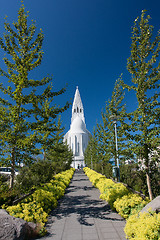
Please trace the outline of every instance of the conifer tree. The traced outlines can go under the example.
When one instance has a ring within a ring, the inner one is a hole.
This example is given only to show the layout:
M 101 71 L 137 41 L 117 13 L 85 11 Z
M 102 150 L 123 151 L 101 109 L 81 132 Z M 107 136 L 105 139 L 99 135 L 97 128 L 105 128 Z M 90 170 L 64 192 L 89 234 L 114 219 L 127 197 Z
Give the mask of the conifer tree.
M 84 155 L 85 164 L 92 169 L 93 169 L 97 170 L 96 169 L 95 167 L 98 162 L 99 164 L 99 158 L 98 147 L 98 143 L 96 134 L 96 130 L 94 128 L 93 135 L 94 136 L 90 136 L 90 139 L 86 149 Z
M 122 79 L 120 78 L 116 80 L 114 88 L 112 94 L 111 99 L 106 102 L 105 110 L 106 111 L 101 113 L 102 119 L 102 123 L 101 123 L 97 125 L 98 135 L 99 142 L 101 147 L 102 155 L 106 162 L 113 161 L 113 158 L 116 166 L 117 164 L 117 158 L 118 156 L 121 160 L 121 164 L 126 159 L 133 157 L 130 153 L 128 146 L 129 146 L 129 141 L 126 135 L 126 132 L 124 126 L 127 119 L 126 106 L 124 102 L 124 92 L 122 86 Z M 114 124 L 111 118 L 115 118 L 116 116 L 117 125 L 118 147 L 118 153 L 116 152 L 115 137 L 115 133 Z M 118 154 L 119 156 L 116 155 Z
M 110 119 L 109 118 L 110 116 L 108 107 L 108 103 L 106 101 L 105 112 L 102 111 L 101 115 L 102 119 L 102 121 L 101 123 L 97 123 L 97 135 L 99 146 L 99 154 L 102 161 L 103 166 L 107 163 L 112 159 L 113 155 L 115 152 L 114 135 L 113 124 L 110 123 Z M 111 146 L 114 148 L 110 148 L 111 143 L 111 141 L 113 145 Z M 116 157 L 115 160 L 116 162 Z
M 57 138 L 57 134 L 58 132 L 58 136 L 61 132 L 63 132 L 64 128 L 61 128 L 61 122 L 59 117 L 58 122 L 57 121 L 57 116 L 68 108 L 68 104 L 63 107 L 59 108 L 61 107 L 55 105 L 51 105 L 53 101 L 53 97 L 50 99 L 46 98 L 44 101 L 36 102 L 35 101 L 33 105 L 35 110 L 36 122 L 32 124 L 32 128 L 36 131 L 37 141 L 40 145 L 44 160 L 45 160 L 46 156 L 46 152 L 51 148 L 52 149 L 54 144 L 55 144 Z M 59 139 L 58 137 L 59 141 L 62 137 Z
M 41 64 L 43 56 L 42 45 L 44 36 L 41 30 L 36 36 L 36 25 L 34 21 L 29 25 L 28 20 L 28 12 L 26 12 L 23 3 L 18 12 L 18 18 L 17 22 L 13 22 L 13 28 L 6 20 L 4 24 L 5 31 L 4 35 L 0 39 L 0 45 L 5 54 L 4 61 L 5 66 L 4 69 L 0 68 L 0 73 L 3 83 L 0 84 L 0 91 L 3 93 L 0 98 L 0 106 L 4 113 L 1 116 L 1 125 L 4 126 L 4 131 L 0 130 L 1 148 L 2 150 L 1 155 L 5 155 L 3 159 L 12 170 L 10 187 L 12 187 L 14 182 L 14 170 L 17 162 L 26 162 L 29 160 L 33 160 L 32 155 L 34 153 L 38 153 L 35 147 L 37 140 L 35 124 L 33 123 L 37 123 L 37 116 L 41 116 L 43 119 L 43 113 L 39 104 L 39 113 L 36 107 L 38 102 L 40 104 L 45 101 L 45 99 L 49 100 L 58 95 L 63 93 L 66 89 L 64 88 L 54 93 L 50 83 L 52 79 L 49 77 L 45 77 L 39 80 L 32 79 L 30 72 L 36 68 Z M 56 110 L 58 107 L 53 110 L 55 115 L 60 112 Z M 68 104 L 66 104 L 62 111 L 67 108 Z
M 73 155 L 72 151 L 67 144 L 68 143 L 63 142 L 63 138 L 64 134 L 63 133 L 64 129 L 62 126 L 61 118 L 59 116 L 58 123 L 56 126 L 56 132 L 54 132 L 54 135 L 52 139 L 51 140 L 52 143 L 50 147 L 47 149 L 46 154 L 46 159 L 47 161 L 51 161 L 55 169 L 55 173 L 60 172 L 60 171 L 69 169 L 73 159 Z
M 153 26 L 149 25 L 150 15 L 145 16 L 147 11 L 143 10 L 140 19 L 139 17 L 135 20 L 132 32 L 131 54 L 128 60 L 127 66 L 128 70 L 131 74 L 132 78 L 132 86 L 125 85 L 129 90 L 133 89 L 135 91 L 138 104 L 137 108 L 132 114 L 132 123 L 129 127 L 129 130 L 132 130 L 133 134 L 131 136 L 134 141 L 135 141 L 134 150 L 142 164 L 141 169 L 144 165 L 144 170 L 146 174 L 148 190 L 150 199 L 154 198 L 153 197 L 151 186 L 151 165 L 152 160 L 150 156 L 155 149 L 156 152 L 160 142 L 159 140 L 160 128 L 159 130 L 160 117 L 159 98 L 160 94 L 158 90 L 160 86 L 160 64 L 159 60 L 160 44 L 160 38 L 159 31 L 155 38 L 153 36 Z
M 125 93 L 123 89 L 123 81 L 121 77 L 117 80 L 116 80 L 115 84 L 110 101 L 108 101 L 108 120 L 110 121 L 109 126 L 110 132 L 113 132 L 113 127 L 110 126 L 110 124 L 113 124 L 112 117 L 114 117 L 115 115 L 117 122 L 117 126 L 118 144 L 118 148 L 119 156 L 124 160 L 128 159 L 133 158 L 133 154 L 131 154 L 129 147 L 131 143 L 129 136 L 125 128 L 127 122 L 128 124 L 129 120 L 129 116 L 127 113 L 126 108 L 125 97 Z M 114 143 L 115 141 L 115 132 L 114 134 Z M 115 147 L 114 149 L 114 153 L 116 151 Z M 113 146 L 111 146 L 111 149 L 113 149 Z M 116 156 L 116 153 L 112 154 Z M 112 136 L 113 138 L 113 133 Z M 122 163 L 124 162 L 123 160 Z

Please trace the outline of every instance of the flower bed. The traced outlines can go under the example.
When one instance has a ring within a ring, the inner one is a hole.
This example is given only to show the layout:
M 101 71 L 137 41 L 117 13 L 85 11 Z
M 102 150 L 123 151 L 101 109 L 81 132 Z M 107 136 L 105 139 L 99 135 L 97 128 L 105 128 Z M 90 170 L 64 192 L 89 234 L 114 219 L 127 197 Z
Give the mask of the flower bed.
M 35 223 L 40 225 L 41 231 L 41 232 L 45 232 L 45 230 L 44 226 L 47 221 L 47 219 L 49 212 L 57 206 L 57 200 L 64 195 L 65 191 L 65 189 L 69 184 L 72 177 L 74 173 L 74 169 L 72 167 L 71 169 L 58 174 L 54 176 L 54 179 L 49 182 L 42 187 L 40 187 L 30 196 L 24 200 L 20 203 L 14 206 L 10 206 L 5 209 L 9 212 L 9 214 L 15 217 L 24 219 L 26 221 L 31 222 L 35 222 Z
M 126 234 L 127 239 L 142 240 L 160 240 L 160 213 L 156 214 L 155 212 L 140 213 L 141 209 L 150 201 L 147 198 L 143 201 L 142 197 L 137 194 L 132 193 L 121 183 L 116 183 L 110 179 L 108 179 L 103 175 L 96 172 L 86 167 L 84 170 L 85 173 L 89 178 L 93 185 L 99 189 L 101 194 L 100 198 L 107 201 L 110 205 L 112 209 L 116 209 L 116 210 L 122 217 L 127 219 L 126 221 L 126 225 L 124 230 Z
M 159 240 L 160 238 L 160 213 L 157 214 L 152 212 L 149 212 L 145 213 L 138 213 L 131 215 L 128 219 L 124 230 L 128 239 L 141 240 Z
M 121 183 L 116 183 L 111 180 L 112 179 L 108 179 L 103 175 L 98 173 L 88 168 L 84 168 L 84 171 L 89 178 L 93 185 L 99 189 L 101 193 L 100 198 L 107 201 L 112 209 L 115 210 L 114 203 L 117 199 L 122 197 L 125 195 L 129 194 L 129 190 Z

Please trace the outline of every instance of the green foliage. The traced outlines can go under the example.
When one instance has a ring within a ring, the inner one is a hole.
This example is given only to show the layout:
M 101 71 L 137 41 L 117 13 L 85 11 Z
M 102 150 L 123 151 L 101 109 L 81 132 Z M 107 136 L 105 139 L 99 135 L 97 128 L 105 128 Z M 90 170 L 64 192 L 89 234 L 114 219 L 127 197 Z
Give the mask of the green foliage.
M 50 188 L 48 191 L 45 189 L 41 188 L 37 190 L 31 195 L 31 198 L 30 196 L 28 200 L 27 198 L 27 202 L 35 202 L 40 204 L 40 205 L 46 213 L 49 213 L 51 210 L 52 209 L 56 207 L 57 205 L 57 200 L 54 195 L 53 189 Z M 64 196 L 64 192 L 65 192 L 63 188 L 63 194 Z
M 132 215 L 131 215 L 127 221 L 125 228 L 126 229 L 124 229 L 128 239 L 140 240 L 158 240 L 160 237 L 160 213 L 156 214 L 157 213 L 148 212 L 147 213 L 143 213 Z
M 16 197 L 20 195 L 20 190 L 16 188 L 9 189 L 9 188 L 8 184 L 3 182 L 2 184 L 0 181 L 0 207 L 4 204 L 8 205 L 12 205 L 12 203 Z
M 13 187 L 14 179 L 14 170 L 17 163 L 23 163 L 28 164 L 33 162 L 33 155 L 39 154 L 42 148 L 44 149 L 46 146 L 51 147 L 53 136 L 57 130 L 56 121 L 57 116 L 68 108 L 69 104 L 67 102 L 64 107 L 56 106 L 53 102 L 54 98 L 64 92 L 65 87 L 58 91 L 52 91 L 51 77 L 44 77 L 39 80 L 33 80 L 31 77 L 31 71 L 40 66 L 42 61 L 43 55 L 42 45 L 44 39 L 44 35 L 41 30 L 36 36 L 36 25 L 34 21 L 29 25 L 28 20 L 29 16 L 25 9 L 23 4 L 18 11 L 18 18 L 17 22 L 13 22 L 13 27 L 6 21 L 4 24 L 5 32 L 2 38 L 0 36 L 0 45 L 5 54 L 4 61 L 6 71 L 0 68 L 0 75 L 3 80 L 4 84 L 0 83 L 0 89 L 4 98 L 0 96 L 0 114 L 1 118 L 0 129 L 0 154 L 4 165 L 11 166 L 12 170 L 10 187 Z
M 125 183 L 133 189 L 142 193 L 147 196 L 148 194 L 148 190 L 146 182 L 146 174 L 144 170 L 139 168 L 138 164 L 132 163 L 130 164 L 122 164 L 120 167 L 121 180 L 124 184 Z M 152 161 L 150 164 L 150 175 L 152 176 L 151 181 L 153 196 L 157 196 L 160 195 L 160 179 L 159 170 L 157 167 L 157 166 L 156 162 Z M 152 167 L 151 165 L 152 163 Z
M 21 191 L 25 193 L 31 191 L 31 189 L 45 183 L 49 181 L 53 178 L 54 172 L 54 167 L 52 163 L 46 160 L 42 160 L 40 159 L 38 160 L 29 166 L 25 166 L 20 169 L 19 173 L 16 178 L 16 187 L 20 189 Z
M 57 130 L 56 134 L 54 138 L 54 145 L 51 146 L 46 153 L 46 159 L 52 163 L 54 167 L 54 171 L 57 173 L 61 171 L 63 171 L 69 169 L 72 162 L 73 157 L 73 153 L 72 152 L 69 148 L 67 144 L 63 142 L 63 129 L 61 126 L 60 117 L 57 126 Z
M 150 211 L 146 213 L 140 213 L 140 210 L 150 201 L 147 199 L 143 200 L 139 195 L 131 193 L 127 190 L 125 186 L 120 183 L 115 183 L 110 179 L 104 178 L 106 177 L 86 167 L 84 170 L 85 173 L 89 178 L 93 185 L 99 189 L 101 193 L 100 197 L 110 203 L 111 207 L 119 212 L 122 217 L 127 218 L 127 222 L 125 227 L 125 231 L 127 239 L 144 240 L 149 239 L 158 240 L 160 236 L 160 213 L 157 214 Z
M 117 198 L 122 198 L 123 196 L 128 194 L 129 192 L 129 191 L 123 184 L 119 183 L 111 184 L 111 185 L 107 183 L 105 183 L 105 187 L 104 191 L 100 196 L 100 198 L 107 201 L 112 209 L 114 209 L 114 202 L 115 202 Z
M 99 170 L 102 174 L 106 174 L 108 178 L 112 175 L 111 162 L 114 162 L 117 166 L 117 159 L 119 156 L 120 162 L 124 162 L 125 159 L 133 158 L 133 154 L 131 152 L 129 148 L 130 142 L 127 138 L 127 132 L 125 128 L 125 122 L 127 118 L 126 107 L 124 100 L 124 91 L 122 85 L 122 80 L 120 77 L 115 83 L 111 99 L 106 102 L 105 112 L 104 110 L 101 115 L 102 117 L 102 123 L 98 123 L 94 135 L 91 139 L 86 150 L 85 155 L 85 161 L 89 167 L 93 168 L 93 169 L 98 170 L 98 169 L 101 164 L 101 170 Z M 118 118 L 116 124 L 118 136 L 118 153 L 116 150 L 115 127 L 115 122 L 111 119 L 114 117 Z M 92 159 L 92 166 L 91 166 L 91 157 Z M 94 167 L 98 167 L 97 169 Z
M 57 200 L 64 195 L 65 191 L 65 189 L 68 185 L 73 175 L 75 169 L 71 169 L 64 172 L 58 174 L 54 176 L 54 178 L 48 183 L 43 186 L 39 187 L 32 195 L 28 197 L 20 203 L 15 206 L 10 206 L 5 209 L 13 216 L 16 217 L 21 218 L 29 222 L 35 222 L 36 224 L 40 224 L 41 227 L 41 231 L 44 231 L 44 226 L 47 221 L 48 213 L 57 206 Z
M 116 210 L 122 217 L 127 218 L 132 214 L 136 212 L 138 212 L 150 201 L 146 200 L 143 200 L 140 196 L 136 194 L 131 193 L 127 195 L 125 195 L 121 198 L 117 198 L 115 202 L 114 201 L 114 206 Z
M 73 152 L 71 151 L 66 143 L 61 142 L 53 147 L 49 152 L 48 150 L 47 156 L 46 158 L 50 161 L 51 161 L 54 167 L 56 173 L 57 173 L 63 170 L 63 171 L 69 169 L 73 159 Z
M 151 186 L 151 169 L 153 158 L 151 160 L 151 156 L 154 151 L 158 151 L 158 147 L 160 142 L 159 136 L 160 132 L 159 127 L 160 98 L 160 94 L 158 90 L 160 86 L 160 66 L 159 62 L 160 44 L 160 31 L 154 38 L 153 33 L 153 26 L 149 25 L 150 17 L 149 15 L 146 15 L 146 11 L 142 11 L 141 17 L 136 19 L 133 26 L 132 33 L 131 54 L 128 60 L 127 66 L 128 70 L 131 74 L 132 80 L 131 87 L 124 83 L 124 87 L 129 90 L 133 90 L 135 91 L 138 104 L 137 109 L 132 113 L 130 113 L 130 119 L 131 121 L 129 125 L 125 124 L 128 130 L 128 134 L 134 142 L 132 146 L 132 150 L 142 162 L 147 178 L 147 182 L 149 195 L 151 200 L 153 197 Z
M 87 166 L 93 169 L 95 169 L 97 162 L 98 164 L 101 160 L 99 152 L 99 146 L 97 138 L 96 131 L 94 130 L 93 136 L 90 136 L 89 142 L 85 151 L 84 156 L 85 162 Z
M 114 208 L 114 203 L 118 197 L 119 198 L 120 198 L 129 193 L 129 190 L 121 183 L 115 183 L 110 179 L 108 179 L 104 176 L 88 168 L 84 168 L 84 170 L 86 174 L 89 178 L 89 179 L 93 184 L 93 185 L 99 189 L 101 193 L 100 198 L 107 201 L 110 205 L 113 210 Z
M 133 162 L 129 164 L 121 164 L 120 168 L 121 182 L 125 183 L 126 184 L 130 187 L 136 191 L 143 193 L 145 195 L 147 195 L 148 191 L 147 192 L 146 180 L 146 176 L 144 172 L 139 170 L 138 164 L 137 164 Z
M 38 223 L 42 224 L 41 225 L 42 228 L 47 220 L 48 215 L 44 210 L 40 203 L 36 204 L 38 203 L 35 201 L 31 201 L 33 202 L 19 204 L 15 206 L 11 206 L 6 209 L 9 213 L 11 215 L 17 218 L 21 218 L 25 220 L 25 221 Z

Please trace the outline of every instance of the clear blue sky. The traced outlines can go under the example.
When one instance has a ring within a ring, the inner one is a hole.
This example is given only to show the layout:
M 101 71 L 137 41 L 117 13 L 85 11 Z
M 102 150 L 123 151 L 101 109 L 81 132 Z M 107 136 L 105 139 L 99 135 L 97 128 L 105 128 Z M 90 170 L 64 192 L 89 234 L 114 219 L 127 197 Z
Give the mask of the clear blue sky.
M 126 70 L 127 59 L 130 55 L 131 35 L 131 28 L 136 17 L 141 15 L 141 10 L 146 9 L 152 18 L 150 23 L 155 27 L 155 34 L 160 28 L 160 0 L 79 0 L 24 0 L 24 4 L 30 13 L 29 18 L 36 20 L 38 31 L 41 27 L 45 36 L 43 47 L 44 55 L 42 65 L 34 72 L 33 77 L 40 79 L 48 74 L 53 76 L 53 82 L 54 90 L 58 90 L 68 84 L 66 93 L 55 99 L 56 103 L 62 105 L 67 101 L 73 101 L 74 93 L 78 85 L 84 107 L 87 129 L 92 132 L 96 122 L 101 120 L 101 110 L 105 107 L 105 103 L 111 96 L 115 81 L 122 72 L 124 81 L 130 83 L 130 76 Z M 19 0 L 7 0 L 1 1 L 0 14 L 0 34 L 2 37 L 3 31 L 4 18 L 7 14 L 10 23 L 17 20 L 17 13 L 21 4 Z M 63 125 L 66 127 L 65 132 L 69 130 L 71 115 L 71 107 L 66 112 L 62 114 Z M 132 96 L 128 96 L 127 101 L 128 109 L 133 109 L 136 105 L 136 101 Z M 2 62 L 0 57 L 0 59 L 0 65 Z

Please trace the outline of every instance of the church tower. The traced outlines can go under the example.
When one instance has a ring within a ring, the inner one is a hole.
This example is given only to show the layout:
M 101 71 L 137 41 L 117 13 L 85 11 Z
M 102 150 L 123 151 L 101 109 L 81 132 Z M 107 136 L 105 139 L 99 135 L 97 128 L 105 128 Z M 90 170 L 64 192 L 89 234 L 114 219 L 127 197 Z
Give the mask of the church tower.
M 77 166 L 84 167 L 84 153 L 86 148 L 88 144 L 89 138 L 91 135 L 89 131 L 86 128 L 85 120 L 84 115 L 84 111 L 82 102 L 79 91 L 78 87 L 77 86 L 76 90 L 72 107 L 72 113 L 70 129 L 65 135 L 64 137 L 64 141 L 67 141 L 67 143 L 72 150 L 73 152 L 74 158 L 71 166 L 77 169 L 79 167 Z

